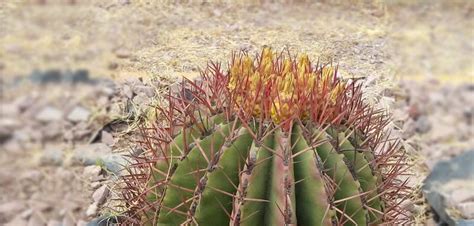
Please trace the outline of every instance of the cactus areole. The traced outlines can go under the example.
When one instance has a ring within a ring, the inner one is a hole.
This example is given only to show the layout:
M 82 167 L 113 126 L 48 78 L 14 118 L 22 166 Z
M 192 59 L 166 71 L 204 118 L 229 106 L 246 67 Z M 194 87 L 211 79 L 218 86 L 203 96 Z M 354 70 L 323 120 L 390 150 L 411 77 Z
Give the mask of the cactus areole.
M 398 205 L 407 195 L 406 181 L 400 181 L 397 176 L 405 172 L 404 152 L 397 141 L 388 139 L 385 128 L 390 121 L 384 111 L 375 109 L 364 101 L 361 85 L 355 80 L 344 80 L 338 77 L 336 67 L 311 62 L 307 55 L 293 56 L 286 52 L 277 53 L 266 47 L 253 58 L 245 52 L 234 53 L 226 71 L 218 63 L 210 63 L 197 80 L 181 82 L 179 91 L 169 93 L 169 106 L 156 108 L 163 118 L 143 127 L 139 143 L 146 152 L 135 158 L 136 162 L 129 167 L 129 173 L 123 177 L 124 186 L 123 197 L 126 207 L 125 222 L 149 225 L 193 225 L 214 226 L 237 225 L 359 225 L 402 224 L 407 222 L 406 211 Z

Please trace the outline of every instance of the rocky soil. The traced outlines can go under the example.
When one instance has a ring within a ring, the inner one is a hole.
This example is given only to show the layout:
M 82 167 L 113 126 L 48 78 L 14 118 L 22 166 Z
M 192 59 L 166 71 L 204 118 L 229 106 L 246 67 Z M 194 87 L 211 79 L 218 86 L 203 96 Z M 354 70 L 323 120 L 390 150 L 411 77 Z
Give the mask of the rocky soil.
M 105 212 L 112 211 L 101 207 L 106 201 L 117 194 L 111 189 L 122 168 L 127 162 L 125 155 L 135 151 L 134 146 L 126 143 L 133 137 L 129 132 L 133 130 L 135 123 L 144 112 L 138 112 L 139 109 L 146 109 L 159 99 L 155 97 L 161 88 L 160 83 L 145 83 L 135 78 L 120 83 L 105 79 L 99 80 L 84 76 L 73 81 L 67 81 L 68 76 L 77 77 L 77 72 L 46 71 L 42 72 L 37 71 L 26 77 L 6 84 L 1 104 L 2 116 L 0 123 L 0 141 L 2 148 L 0 155 L 0 193 L 5 194 L 0 197 L 0 224 L 17 225 L 81 225 L 98 216 L 101 209 Z
M 468 171 L 469 165 L 458 165 L 451 163 L 456 167 L 449 168 L 439 164 L 444 161 L 449 161 L 453 158 L 472 151 L 474 146 L 473 131 L 473 123 L 474 102 L 472 98 L 474 94 L 474 84 L 464 84 L 450 85 L 442 84 L 436 80 L 431 80 L 424 83 L 417 83 L 401 81 L 397 101 L 394 107 L 393 116 L 397 125 L 403 131 L 400 135 L 404 140 L 404 145 L 411 154 L 413 159 L 411 186 L 418 190 L 424 183 L 432 183 L 432 181 L 424 181 L 427 175 L 434 170 L 438 172 L 442 171 L 447 175 L 454 174 L 458 171 Z M 473 173 L 466 173 L 446 191 L 442 190 L 440 186 L 435 186 L 423 192 L 440 195 L 447 200 L 440 206 L 436 204 L 438 209 L 456 209 L 458 219 L 472 219 L 474 195 L 470 192 L 466 192 L 473 183 L 474 177 Z M 435 213 L 430 211 L 430 205 L 436 205 L 432 203 L 426 203 L 425 198 L 417 194 L 412 201 L 405 204 L 412 210 L 417 224 L 427 223 L 434 224 L 433 217 L 437 217 Z M 437 180 L 447 176 L 437 176 L 442 174 L 437 173 L 432 179 Z M 472 159 L 464 162 L 472 162 Z
M 412 3 L 401 1 L 385 5 L 355 1 L 353 5 L 320 3 L 288 4 L 213 3 L 167 4 L 149 3 L 140 0 L 124 1 L 69 1 L 14 1 L 0 4 L 0 73 L 1 79 L 0 122 L 0 225 L 84 225 L 102 214 L 118 215 L 113 200 L 118 195 L 114 183 L 122 165 L 127 163 L 127 155 L 141 152 L 133 146 L 134 131 L 138 122 L 153 113 L 149 106 L 164 104 L 160 97 L 180 76 L 195 77 L 208 60 L 226 60 L 233 50 L 245 49 L 253 52 L 267 44 L 279 50 L 285 47 L 296 52 L 307 52 L 311 57 L 339 63 L 343 76 L 365 77 L 369 101 L 391 110 L 394 115 L 394 127 L 398 128 L 414 161 L 412 185 L 418 192 L 423 180 L 440 160 L 445 160 L 474 148 L 473 132 L 474 88 L 472 60 L 473 44 L 473 6 L 470 2 L 438 1 Z M 411 209 L 416 224 L 434 224 L 433 215 L 419 191 L 413 200 L 404 204 Z M 465 217 L 472 217 L 473 209 L 463 208 L 460 214 Z

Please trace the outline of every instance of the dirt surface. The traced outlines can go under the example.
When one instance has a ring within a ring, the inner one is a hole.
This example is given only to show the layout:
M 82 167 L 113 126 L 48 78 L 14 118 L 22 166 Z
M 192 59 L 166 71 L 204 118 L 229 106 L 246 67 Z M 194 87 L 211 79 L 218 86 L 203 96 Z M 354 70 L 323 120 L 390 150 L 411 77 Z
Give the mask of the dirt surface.
M 102 195 L 108 199 L 115 196 L 113 188 L 106 194 L 96 194 L 101 185 L 111 185 L 114 177 L 107 157 L 133 150 L 129 144 L 127 132 L 133 129 L 133 124 L 149 105 L 159 103 L 159 93 L 180 76 L 196 77 L 209 60 L 227 61 L 232 51 L 243 49 L 254 53 L 266 45 L 279 50 L 287 48 L 293 52 L 306 52 L 311 58 L 339 64 L 343 77 L 366 77 L 368 101 L 390 109 L 394 114 L 395 126 L 405 130 L 401 133 L 414 156 L 421 159 L 414 168 L 413 186 L 418 186 L 434 164 L 438 161 L 474 148 L 472 136 L 473 94 L 474 7 L 470 1 L 420 1 L 414 4 L 396 0 L 386 4 L 374 2 L 366 3 L 354 0 L 352 4 L 304 3 L 299 4 L 265 3 L 191 3 L 161 4 L 138 0 L 100 1 L 79 1 L 75 4 L 59 1 L 9 1 L 0 3 L 0 71 L 2 82 L 0 133 L 0 194 L 7 194 L 0 197 L 0 225 L 9 222 L 13 225 L 60 222 L 64 225 L 82 224 L 94 218 L 101 212 L 113 212 L 96 199 Z M 407 204 L 413 211 L 417 224 L 430 223 L 430 215 L 425 215 L 426 207 L 422 199 Z M 81 76 L 77 69 L 87 70 L 90 77 Z M 91 157 L 83 153 L 100 153 Z

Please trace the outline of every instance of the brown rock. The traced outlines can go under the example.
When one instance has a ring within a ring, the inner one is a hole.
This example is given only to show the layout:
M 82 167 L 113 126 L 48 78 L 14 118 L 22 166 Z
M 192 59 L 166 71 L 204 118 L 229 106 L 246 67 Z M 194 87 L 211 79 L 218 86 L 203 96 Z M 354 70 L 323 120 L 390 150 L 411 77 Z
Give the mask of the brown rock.
M 414 103 L 410 105 L 408 109 L 408 113 L 409 117 L 416 120 L 421 114 L 421 111 L 419 105 L 420 104 Z
M 113 70 L 117 69 L 118 68 L 118 64 L 115 62 L 110 62 L 108 65 L 108 69 Z

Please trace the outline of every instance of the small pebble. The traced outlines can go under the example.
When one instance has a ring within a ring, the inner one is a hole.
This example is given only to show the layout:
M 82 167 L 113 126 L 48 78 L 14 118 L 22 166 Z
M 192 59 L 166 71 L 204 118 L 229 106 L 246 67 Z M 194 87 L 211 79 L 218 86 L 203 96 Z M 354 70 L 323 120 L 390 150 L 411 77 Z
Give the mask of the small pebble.
M 75 226 L 74 220 L 73 220 L 71 216 L 67 215 L 62 219 L 62 226 Z
M 85 177 L 90 179 L 94 177 L 99 176 L 102 170 L 100 166 L 94 165 L 89 165 L 84 168 L 83 174 Z
M 20 214 L 20 215 L 21 218 L 25 219 L 29 219 L 33 213 L 33 210 L 32 209 L 28 209 L 24 211 Z
M 92 189 L 96 189 L 100 187 L 101 185 L 101 183 L 97 181 L 93 182 L 90 184 L 90 185 Z
M 131 90 L 130 86 L 126 85 L 124 85 L 122 89 L 123 95 L 130 99 L 132 99 L 134 95 L 132 89 Z
M 95 203 L 91 204 L 87 209 L 86 212 L 86 216 L 91 217 L 93 217 L 97 215 L 98 209 L 98 205 Z
M 0 215 L 6 214 L 9 213 L 17 213 L 21 211 L 26 208 L 26 205 L 23 203 L 19 201 L 10 201 L 12 202 L 8 202 L 1 204 L 0 205 Z
M 85 109 L 85 108 L 80 106 L 76 106 L 68 115 L 67 118 L 69 121 L 76 122 L 87 121 L 90 115 L 91 114 L 89 110 Z
M 35 117 L 35 119 L 42 122 L 46 122 L 59 121 L 63 116 L 63 112 L 60 110 L 56 108 L 51 106 L 48 106 L 39 111 Z
M 43 165 L 57 165 L 55 166 L 61 165 L 63 157 L 63 152 L 60 148 L 56 147 L 50 147 L 45 150 L 44 150 L 40 159 L 40 164 Z
M 109 193 L 109 189 L 108 189 L 107 185 L 104 184 L 95 191 L 92 196 L 95 203 L 100 204 L 104 203 Z
M 103 130 L 102 132 L 101 130 L 101 142 L 106 144 L 110 146 L 112 146 L 116 143 L 115 142 L 114 138 L 112 134 L 108 132 Z
M 28 221 L 24 219 L 23 219 L 20 217 L 15 217 L 14 219 L 4 225 L 7 226 L 23 226 L 28 224 Z
M 62 223 L 60 221 L 54 220 L 49 220 L 47 224 L 47 226 L 62 226 Z
M 464 202 L 466 203 L 461 203 L 457 205 L 457 209 L 460 211 L 462 216 L 467 219 L 474 219 L 474 202 Z
M 45 222 L 43 222 L 42 218 L 36 213 L 34 213 L 30 218 L 28 221 L 28 222 L 27 226 L 45 226 Z
M 89 225 L 88 222 L 81 220 L 79 220 L 76 225 L 77 226 L 85 226 Z

